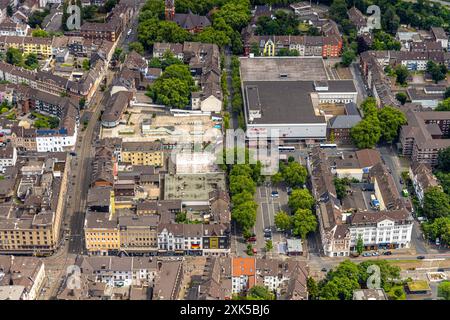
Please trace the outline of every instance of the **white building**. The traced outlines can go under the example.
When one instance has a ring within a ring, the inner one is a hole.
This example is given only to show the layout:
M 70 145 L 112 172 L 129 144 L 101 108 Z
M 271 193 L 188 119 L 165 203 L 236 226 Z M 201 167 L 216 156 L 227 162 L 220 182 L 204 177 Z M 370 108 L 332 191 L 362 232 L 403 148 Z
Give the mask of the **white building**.
M 231 270 L 232 280 L 232 294 L 237 294 L 242 292 L 253 287 L 256 283 L 256 258 L 252 257 L 248 257 L 244 258 L 240 257 L 233 257 L 232 260 Z
M 247 138 L 251 139 L 258 134 L 266 134 L 270 136 L 275 130 L 279 130 L 279 136 L 284 140 L 326 140 L 327 122 L 324 114 L 320 111 L 319 104 L 328 103 L 336 103 L 343 104 L 352 102 L 356 103 L 357 91 L 352 80 L 314 81 L 294 81 L 284 80 L 282 81 L 248 81 L 243 83 L 244 97 L 244 108 L 247 125 Z
M 408 248 L 410 245 L 413 225 L 413 220 L 409 212 L 405 209 L 400 210 L 373 212 L 360 212 L 352 215 L 349 227 L 351 238 L 351 250 L 355 249 L 359 236 L 363 239 L 364 247 L 371 249 L 377 249 L 381 247 L 396 249 L 399 248 Z
M 424 195 L 428 188 L 434 187 L 438 187 L 439 184 L 435 176 L 433 175 L 431 167 L 427 164 L 423 163 L 413 163 L 409 170 L 409 175 L 412 181 L 413 186 L 417 197 L 421 206 L 423 203 Z
M 38 152 L 60 152 L 69 150 L 73 149 L 76 143 L 77 137 L 77 128 L 75 125 L 74 131 L 72 135 L 55 133 L 54 131 L 50 131 L 46 135 L 44 131 L 39 130 L 37 131 L 36 142 Z
M 185 253 L 190 254 L 197 254 L 201 255 L 202 251 L 202 224 L 160 224 L 158 227 L 158 250 L 161 252 L 169 252 L 183 254 Z
M 23 37 L 27 36 L 28 33 L 30 29 L 30 26 L 26 24 L 22 24 L 11 21 L 7 21 L 5 20 L 4 22 L 0 23 L 0 35 L 5 36 L 18 36 Z
M 96 282 L 106 283 L 112 287 L 119 286 L 141 285 L 145 283 L 150 284 L 154 281 L 157 271 L 157 261 L 150 258 L 132 257 L 118 257 L 114 256 L 108 257 L 99 257 L 83 257 L 79 265 L 81 272 L 88 275 L 90 274 L 94 276 Z
M 5 146 L 0 148 L 0 169 L 11 166 L 15 166 L 17 159 L 17 149 L 9 143 Z

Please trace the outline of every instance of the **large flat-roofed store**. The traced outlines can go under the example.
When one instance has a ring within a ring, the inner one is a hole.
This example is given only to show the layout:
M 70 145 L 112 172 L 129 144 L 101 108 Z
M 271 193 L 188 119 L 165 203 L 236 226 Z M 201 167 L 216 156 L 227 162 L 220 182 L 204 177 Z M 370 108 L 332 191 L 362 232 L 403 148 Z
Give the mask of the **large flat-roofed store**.
M 241 58 L 241 75 L 244 98 L 244 106 L 247 129 L 247 139 L 253 139 L 259 134 L 265 134 L 269 136 L 274 133 L 273 129 L 278 130 L 281 140 L 288 141 L 321 141 L 326 140 L 328 119 L 345 109 L 344 105 L 351 102 L 356 103 L 357 99 L 357 92 L 353 80 L 330 80 L 327 75 L 323 58 L 296 57 L 294 58 Z

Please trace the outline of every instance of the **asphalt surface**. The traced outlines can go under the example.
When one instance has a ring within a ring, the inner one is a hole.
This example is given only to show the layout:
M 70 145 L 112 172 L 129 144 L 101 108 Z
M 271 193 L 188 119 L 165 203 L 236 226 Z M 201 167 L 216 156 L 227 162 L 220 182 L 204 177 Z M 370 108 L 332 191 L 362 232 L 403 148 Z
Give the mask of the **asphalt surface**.
M 400 194 L 401 194 L 404 187 L 400 182 L 401 175 L 402 171 L 407 170 L 401 164 L 396 152 L 393 147 L 382 147 L 378 149 L 385 164 L 390 171 L 394 180 L 396 186 Z M 425 254 L 429 252 L 428 248 L 425 244 L 423 233 L 418 222 L 415 220 L 413 227 L 411 239 L 413 246 L 416 250 L 417 254 Z
M 255 200 L 258 205 L 256 223 L 254 228 L 254 232 L 257 240 L 256 247 L 260 252 L 265 248 L 266 242 L 264 238 L 264 229 L 268 228 L 272 230 L 272 239 L 274 250 L 277 252 L 278 244 L 284 242 L 284 238 L 282 233 L 276 231 L 275 222 L 275 215 L 281 210 L 288 211 L 288 196 L 285 188 L 280 187 L 263 185 L 263 186 L 258 187 L 255 196 Z M 279 195 L 277 198 L 271 196 L 272 191 L 277 191 Z
M 360 69 L 359 68 L 358 63 L 355 62 L 350 65 L 350 70 L 352 74 L 356 88 L 358 93 L 358 97 L 357 99 L 358 105 L 368 97 L 367 90 L 365 86 L 365 82 L 363 80 Z
M 86 129 L 83 132 L 80 125 L 80 132 L 75 151 L 77 156 L 73 159 L 72 168 L 72 173 L 69 185 L 70 186 L 69 195 L 67 201 L 67 211 L 66 216 L 70 219 L 69 226 L 70 232 L 68 252 L 74 254 L 81 254 L 85 253 L 84 234 L 84 223 L 87 195 L 89 188 L 92 169 L 92 159 L 94 151 L 93 145 L 99 134 L 100 128 L 100 123 L 98 119 L 106 101 L 107 91 L 103 92 L 98 90 L 92 99 L 89 109 L 84 112 L 81 116 L 82 119 L 87 116 L 90 120 Z M 136 37 L 137 17 L 138 11 L 136 11 L 131 26 L 133 33 L 128 37 L 126 31 L 131 27 L 126 27 L 117 47 L 127 47 L 130 42 L 134 41 Z M 114 72 L 108 70 L 107 79 L 107 88 L 114 77 Z

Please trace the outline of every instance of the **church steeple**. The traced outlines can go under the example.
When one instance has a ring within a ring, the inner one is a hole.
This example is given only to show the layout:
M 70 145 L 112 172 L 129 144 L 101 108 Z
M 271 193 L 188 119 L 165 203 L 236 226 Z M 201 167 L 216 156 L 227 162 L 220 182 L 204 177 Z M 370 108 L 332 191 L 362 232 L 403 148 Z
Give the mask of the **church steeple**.
M 175 0 L 165 0 L 165 19 L 168 20 L 173 20 L 175 13 Z

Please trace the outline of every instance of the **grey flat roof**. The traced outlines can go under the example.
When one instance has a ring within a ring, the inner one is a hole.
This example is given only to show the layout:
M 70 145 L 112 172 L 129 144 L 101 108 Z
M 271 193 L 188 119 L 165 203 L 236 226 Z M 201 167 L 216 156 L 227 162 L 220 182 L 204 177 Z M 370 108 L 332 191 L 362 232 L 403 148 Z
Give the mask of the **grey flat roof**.
M 263 58 L 240 58 L 240 68 L 242 81 L 273 81 L 277 80 L 281 81 L 304 80 L 304 79 L 313 80 L 326 80 L 328 79 L 322 57 L 265 57 Z M 280 78 L 281 73 L 282 74 L 288 77 L 285 78 Z
M 248 116 L 248 108 L 255 108 L 256 105 L 261 111 L 261 118 L 254 119 L 252 123 L 257 124 L 269 123 L 270 124 L 286 124 L 309 123 L 325 123 L 325 116 L 316 116 L 311 98 L 311 93 L 315 92 L 314 85 L 314 81 L 247 81 L 243 83 L 245 106 Z M 336 80 L 334 81 L 328 80 L 328 92 L 356 92 L 353 80 Z M 255 88 L 257 88 L 257 94 L 255 94 Z

